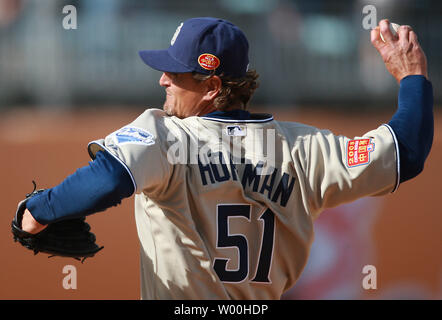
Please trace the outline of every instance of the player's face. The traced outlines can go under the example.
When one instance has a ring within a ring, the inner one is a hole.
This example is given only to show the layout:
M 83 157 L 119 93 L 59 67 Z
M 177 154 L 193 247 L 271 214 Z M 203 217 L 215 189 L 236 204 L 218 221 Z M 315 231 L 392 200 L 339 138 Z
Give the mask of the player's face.
M 197 116 L 205 114 L 212 111 L 211 102 L 207 100 L 207 89 L 204 83 L 193 78 L 191 73 L 174 73 L 164 72 L 159 81 L 160 85 L 165 88 L 166 93 L 166 97 L 163 108 L 166 113 L 171 116 L 176 116 L 180 118 L 185 118 L 191 116 Z

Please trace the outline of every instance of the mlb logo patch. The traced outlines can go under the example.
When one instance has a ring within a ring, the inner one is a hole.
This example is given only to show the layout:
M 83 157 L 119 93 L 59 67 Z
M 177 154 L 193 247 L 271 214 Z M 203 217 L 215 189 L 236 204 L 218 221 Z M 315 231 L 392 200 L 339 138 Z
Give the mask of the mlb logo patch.
M 135 127 L 130 126 L 122 128 L 114 133 L 114 137 L 116 144 L 122 144 L 126 143 L 139 144 L 151 145 L 155 143 L 154 139 L 155 139 L 153 135 L 147 131 L 143 129 Z
M 247 131 L 245 126 L 233 125 L 231 126 L 227 126 L 226 129 L 226 134 L 229 136 L 245 136 L 247 135 Z
M 350 140 L 347 144 L 347 167 L 353 167 L 363 165 L 370 163 L 370 153 L 374 151 L 375 144 L 371 141 L 373 140 L 368 138 L 366 139 L 362 139 Z

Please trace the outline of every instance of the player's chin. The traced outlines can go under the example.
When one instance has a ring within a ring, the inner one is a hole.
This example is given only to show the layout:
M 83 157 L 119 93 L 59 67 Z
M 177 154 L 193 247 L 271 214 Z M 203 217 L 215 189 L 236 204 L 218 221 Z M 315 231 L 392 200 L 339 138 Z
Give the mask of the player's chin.
M 166 115 L 170 116 L 174 116 L 173 110 L 174 109 L 169 106 L 165 104 L 164 103 L 163 110 L 165 111 Z

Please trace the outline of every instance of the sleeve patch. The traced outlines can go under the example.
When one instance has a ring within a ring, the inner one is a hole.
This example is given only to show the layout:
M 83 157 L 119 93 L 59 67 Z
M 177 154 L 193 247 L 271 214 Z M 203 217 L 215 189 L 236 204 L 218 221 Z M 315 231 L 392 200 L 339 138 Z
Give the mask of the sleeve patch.
M 374 151 L 375 145 L 372 139 L 357 139 L 348 141 L 346 150 L 347 152 L 347 167 L 354 167 L 362 165 L 366 165 L 370 163 L 370 153 Z
M 114 143 L 119 145 L 128 143 L 133 144 L 153 145 L 155 143 L 155 139 L 154 135 L 147 131 L 143 129 L 131 126 L 127 126 L 120 129 L 113 133 L 113 137 Z

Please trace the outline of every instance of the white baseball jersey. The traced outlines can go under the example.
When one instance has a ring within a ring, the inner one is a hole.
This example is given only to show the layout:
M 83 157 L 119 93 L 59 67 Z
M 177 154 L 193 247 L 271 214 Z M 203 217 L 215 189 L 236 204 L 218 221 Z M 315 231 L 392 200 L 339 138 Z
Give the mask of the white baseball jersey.
M 92 157 L 100 150 L 106 150 L 117 158 L 127 169 L 136 188 L 135 205 L 136 224 L 141 245 L 141 299 L 277 299 L 296 282 L 306 264 L 313 238 L 313 222 L 322 210 L 366 196 L 384 195 L 395 190 L 399 183 L 399 156 L 394 134 L 389 125 L 384 125 L 360 137 L 350 138 L 335 135 L 328 131 L 297 123 L 276 121 L 270 115 L 252 114 L 252 120 L 234 120 L 212 117 L 190 117 L 183 119 L 168 116 L 160 109 L 148 109 L 133 122 L 102 139 L 89 143 L 89 150 Z

